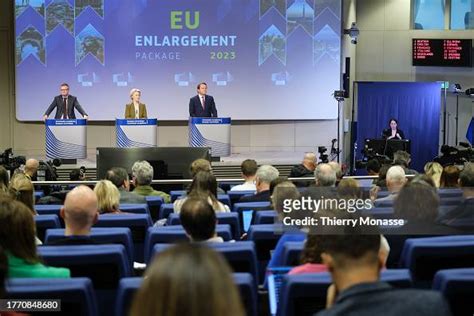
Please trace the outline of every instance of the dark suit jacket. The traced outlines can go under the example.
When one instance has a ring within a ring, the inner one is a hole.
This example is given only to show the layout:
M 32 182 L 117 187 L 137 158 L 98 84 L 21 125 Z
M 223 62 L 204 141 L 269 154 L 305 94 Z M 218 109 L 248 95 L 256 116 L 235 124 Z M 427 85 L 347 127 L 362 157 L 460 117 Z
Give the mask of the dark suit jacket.
M 126 105 L 125 114 L 126 115 L 124 115 L 126 119 L 134 119 L 135 117 L 135 109 L 133 103 L 131 103 Z M 145 104 L 139 103 L 139 118 L 142 119 L 146 119 L 147 117 L 147 113 L 146 106 Z
M 242 196 L 239 201 L 240 202 L 261 202 L 259 201 L 265 202 L 269 202 L 270 200 L 270 190 L 266 190 L 255 194 L 253 195 L 246 196 Z
M 217 117 L 217 113 L 216 106 L 214 100 L 212 96 L 208 95 L 205 96 L 205 105 L 204 110 L 199 96 L 198 94 L 190 99 L 189 106 L 189 113 L 190 117 Z
M 82 116 L 88 115 L 81 106 L 75 96 L 69 95 L 67 99 L 67 109 L 69 119 L 76 119 L 74 110 L 76 109 Z M 54 98 L 51 104 L 46 111 L 45 115 L 49 116 L 52 111 L 56 108 L 55 119 L 62 119 L 64 111 L 65 111 L 63 101 L 63 97 L 60 95 Z
M 58 246 L 63 245 L 95 245 L 99 244 L 88 236 L 65 236 L 64 238 L 56 240 L 52 242 L 48 243 L 48 245 L 54 245 Z
M 432 291 L 413 289 L 397 289 L 384 282 L 375 282 L 371 283 L 361 283 L 350 287 L 339 294 L 334 305 L 330 308 L 319 312 L 317 316 L 349 315 L 366 316 L 378 315 L 391 316 L 399 315 L 436 316 L 449 316 L 451 313 L 448 305 L 441 293 Z

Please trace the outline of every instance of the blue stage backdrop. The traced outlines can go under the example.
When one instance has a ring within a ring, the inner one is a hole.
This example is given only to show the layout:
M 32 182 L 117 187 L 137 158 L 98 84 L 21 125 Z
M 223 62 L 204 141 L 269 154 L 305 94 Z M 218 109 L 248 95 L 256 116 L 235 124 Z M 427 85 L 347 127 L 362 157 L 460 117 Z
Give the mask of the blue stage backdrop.
M 361 149 L 363 149 L 365 138 L 381 138 L 382 130 L 388 127 L 388 121 L 392 116 L 398 120 L 400 129 L 404 132 L 406 138 L 411 140 L 411 152 L 412 160 L 411 167 L 419 171 L 423 170 L 424 164 L 438 155 L 441 96 L 441 88 L 439 83 L 409 82 L 358 82 L 357 140 L 358 148 L 357 159 L 362 159 Z
M 131 88 L 141 88 L 143 101 L 147 105 L 148 115 L 163 120 L 187 120 L 189 98 L 195 95 L 197 82 L 208 82 L 209 94 L 215 97 L 219 115 L 236 119 L 336 119 L 337 105 L 330 94 L 340 88 L 341 0 L 28 0 L 15 0 L 16 82 L 16 118 L 22 121 L 40 120 L 45 110 L 59 90 L 59 83 L 66 82 L 71 85 L 71 94 L 76 95 L 92 120 L 111 120 L 124 116 L 124 105 L 130 101 L 129 92 Z

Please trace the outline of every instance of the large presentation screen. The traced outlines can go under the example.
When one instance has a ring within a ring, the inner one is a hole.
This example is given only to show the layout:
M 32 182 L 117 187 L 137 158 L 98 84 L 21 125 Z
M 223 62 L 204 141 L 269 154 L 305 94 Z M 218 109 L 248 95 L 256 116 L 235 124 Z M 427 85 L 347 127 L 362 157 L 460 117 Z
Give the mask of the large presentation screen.
M 70 94 L 76 96 L 91 120 L 113 120 L 124 116 L 125 105 L 130 102 L 129 92 L 133 87 L 141 90 L 141 101 L 147 105 L 148 117 L 156 117 L 160 120 L 187 120 L 189 115 L 189 99 L 196 95 L 196 86 L 200 81 L 208 84 L 208 94 L 214 96 L 219 116 L 229 116 L 236 120 L 336 119 L 337 115 L 337 104 L 330 94 L 340 89 L 341 0 L 15 0 L 16 86 L 16 118 L 21 121 L 39 121 L 59 90 L 60 83 L 70 84 Z

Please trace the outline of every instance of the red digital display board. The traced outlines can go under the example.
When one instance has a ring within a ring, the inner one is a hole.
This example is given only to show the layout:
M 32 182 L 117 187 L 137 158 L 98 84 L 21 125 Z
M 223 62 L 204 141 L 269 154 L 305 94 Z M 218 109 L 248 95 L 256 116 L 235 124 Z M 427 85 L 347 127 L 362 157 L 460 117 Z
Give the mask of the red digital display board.
M 461 67 L 472 67 L 472 39 L 413 39 L 412 45 L 413 49 L 412 61 L 413 66 L 438 66 Z

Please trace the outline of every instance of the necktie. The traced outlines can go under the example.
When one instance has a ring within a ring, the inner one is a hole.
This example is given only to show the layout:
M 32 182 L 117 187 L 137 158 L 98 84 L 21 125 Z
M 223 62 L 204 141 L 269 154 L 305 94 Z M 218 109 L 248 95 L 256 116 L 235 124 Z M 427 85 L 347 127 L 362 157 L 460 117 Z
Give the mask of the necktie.
M 205 108 L 205 101 L 204 96 L 201 96 L 202 106 L 204 110 Z
M 68 111 L 67 106 L 67 98 L 63 98 L 64 109 L 63 118 L 66 119 L 68 118 L 67 109 Z

